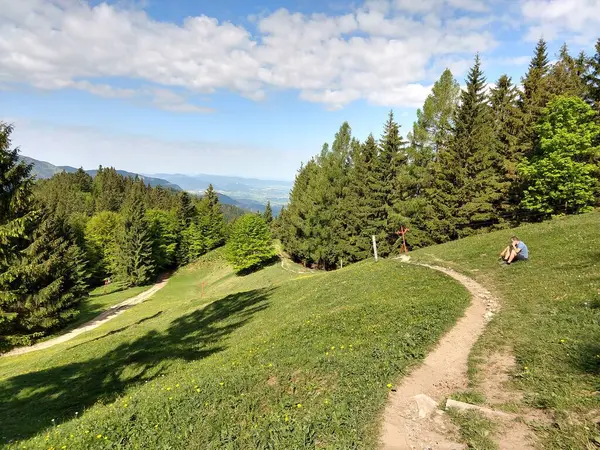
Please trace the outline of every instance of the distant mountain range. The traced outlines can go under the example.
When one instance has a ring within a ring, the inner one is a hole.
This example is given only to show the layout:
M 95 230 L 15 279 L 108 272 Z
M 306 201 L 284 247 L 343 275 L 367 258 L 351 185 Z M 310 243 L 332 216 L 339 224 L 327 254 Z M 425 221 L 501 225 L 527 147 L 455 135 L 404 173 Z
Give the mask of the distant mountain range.
M 137 176 L 150 186 L 161 186 L 178 191 L 185 190 L 192 193 L 202 195 L 211 183 L 219 195 L 219 200 L 224 204 L 234 205 L 247 210 L 263 212 L 267 201 L 271 202 L 275 215 L 279 212 L 282 206 L 287 203 L 289 192 L 292 186 L 292 182 L 287 182 L 201 174 L 192 176 L 179 174 L 154 174 L 150 175 L 138 174 L 122 170 L 116 170 L 119 174 L 133 178 Z M 71 166 L 56 166 L 48 162 L 38 160 L 25 156 L 20 156 L 20 159 L 33 166 L 32 174 L 41 179 L 49 178 L 58 173 L 64 172 L 73 173 L 79 169 Z M 97 174 L 96 168 L 85 171 L 93 177 Z

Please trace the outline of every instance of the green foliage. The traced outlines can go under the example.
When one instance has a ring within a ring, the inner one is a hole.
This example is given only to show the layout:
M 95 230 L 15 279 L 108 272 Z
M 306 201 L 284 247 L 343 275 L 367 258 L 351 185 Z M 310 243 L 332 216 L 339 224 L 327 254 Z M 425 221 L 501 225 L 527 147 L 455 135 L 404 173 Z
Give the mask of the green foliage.
M 103 211 L 93 216 L 87 223 L 85 230 L 85 246 L 94 279 L 97 283 L 112 273 L 117 272 L 117 256 L 118 250 L 117 237 L 122 225 L 122 219 L 120 215 L 114 212 L 108 211 Z
M 267 201 L 267 202 L 264 213 L 263 212 L 263 217 L 266 223 L 270 225 L 273 220 L 273 212 L 271 206 L 270 201 Z
M 586 84 L 586 98 L 589 104 L 600 114 L 600 37 L 596 42 L 594 55 L 588 60 L 588 67 L 586 72 L 584 75 L 584 80 Z
M 92 189 L 95 200 L 95 208 L 96 212 L 107 211 L 119 212 L 124 201 L 126 188 L 128 184 L 126 179 L 117 173 L 116 169 L 112 168 L 104 168 L 100 166 L 94 179 Z
M 123 218 L 122 225 L 117 236 L 117 250 L 115 258 L 114 274 L 117 279 L 129 285 L 144 285 L 151 281 L 154 275 L 156 267 L 152 252 L 153 248 L 146 216 L 146 211 L 144 203 L 144 186 L 142 182 L 135 180 L 123 207 Z
M 276 256 L 276 252 L 272 242 L 272 238 L 267 224 L 263 218 L 257 215 L 249 214 L 238 219 L 233 226 L 232 232 L 226 247 L 226 252 L 227 258 L 237 273 L 246 272 L 259 267 L 263 264 L 271 260 Z
M 19 299 L 11 294 L 12 286 L 11 276 L 7 274 L 10 268 L 19 263 L 22 251 L 29 246 L 33 221 L 35 216 L 32 209 L 32 197 L 31 192 L 32 180 L 30 176 L 31 166 L 19 161 L 18 156 L 19 152 L 18 148 L 12 149 L 10 136 L 14 128 L 10 125 L 0 122 L 0 336 L 5 334 L 17 324 L 19 317 L 16 303 Z
M 150 239 L 152 243 L 152 258 L 155 264 L 157 271 L 161 271 L 175 267 L 176 261 L 176 254 L 179 236 L 179 225 L 176 213 L 161 210 L 151 209 L 146 211 L 146 221 L 148 225 Z
M 448 147 L 440 152 L 434 166 L 434 182 L 428 192 L 434 214 L 428 225 L 432 238 L 438 242 L 442 242 L 500 226 L 502 220 L 499 212 L 503 193 L 507 186 L 502 180 L 496 147 L 491 110 L 485 90 L 486 80 L 481 70 L 478 55 L 466 79 L 466 90 L 461 93 L 461 105 L 457 108 L 452 141 Z
M 564 43 L 560 50 L 558 61 L 552 67 L 549 73 L 547 81 L 548 89 L 552 96 L 573 96 L 583 98 L 585 95 L 586 87 L 584 77 L 584 73 L 586 70 L 586 63 L 585 56 L 581 58 L 576 59 L 569 54 L 567 45 Z
M 28 247 L 17 255 L 10 267 L 0 275 L 0 297 L 3 308 L 3 315 L 13 318 L 7 327 L 3 326 L 0 341 L 0 347 L 7 347 L 13 345 L 28 345 L 35 339 L 43 336 L 49 331 L 62 326 L 77 315 L 76 305 L 87 292 L 87 282 L 88 274 L 83 252 L 76 244 L 65 218 L 44 211 L 38 222 Z
M 595 204 L 598 187 L 600 148 L 596 143 L 600 135 L 600 127 L 598 123 L 598 116 L 593 109 L 582 100 L 576 97 L 559 97 L 549 103 L 536 129 L 540 137 L 539 150 L 519 167 L 526 185 L 522 202 L 524 208 L 547 215 L 558 213 L 570 213 L 584 211 Z

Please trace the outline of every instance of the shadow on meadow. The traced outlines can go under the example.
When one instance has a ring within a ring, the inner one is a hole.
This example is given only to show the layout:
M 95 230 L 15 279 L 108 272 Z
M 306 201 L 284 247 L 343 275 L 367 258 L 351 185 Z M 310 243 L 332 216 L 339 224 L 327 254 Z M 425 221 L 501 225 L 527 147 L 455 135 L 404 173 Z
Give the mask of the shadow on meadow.
M 28 438 L 51 426 L 54 418 L 56 424 L 74 417 L 76 412 L 80 413 L 98 401 L 109 403 L 131 386 L 151 380 L 167 369 L 170 361 L 177 360 L 191 361 L 198 360 L 225 349 L 227 336 L 245 324 L 256 313 L 267 308 L 272 289 L 260 289 L 229 295 L 202 308 L 177 319 L 163 332 L 151 331 L 130 343 L 125 343 L 101 357 L 24 374 L 0 382 L 0 443 Z M 89 344 L 124 330 L 126 327 L 84 343 Z M 137 323 L 150 319 L 146 317 Z

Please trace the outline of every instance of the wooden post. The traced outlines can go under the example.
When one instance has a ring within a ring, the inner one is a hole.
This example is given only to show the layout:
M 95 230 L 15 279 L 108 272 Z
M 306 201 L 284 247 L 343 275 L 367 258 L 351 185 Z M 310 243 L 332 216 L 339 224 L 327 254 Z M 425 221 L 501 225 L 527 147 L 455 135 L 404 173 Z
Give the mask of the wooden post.
M 374 253 L 375 261 L 377 262 L 378 260 L 378 256 L 377 249 L 376 238 L 374 234 L 372 237 L 372 241 Z

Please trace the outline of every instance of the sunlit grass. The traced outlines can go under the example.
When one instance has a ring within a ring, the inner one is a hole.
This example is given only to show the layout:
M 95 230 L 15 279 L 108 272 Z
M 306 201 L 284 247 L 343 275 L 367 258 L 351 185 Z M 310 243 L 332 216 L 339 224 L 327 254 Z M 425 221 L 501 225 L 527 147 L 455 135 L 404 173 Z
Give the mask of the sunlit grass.
M 409 367 L 423 357 L 444 331 L 451 327 L 469 302 L 466 290 L 450 278 L 424 268 L 402 265 L 394 261 L 364 262 L 334 273 L 295 274 L 276 264 L 246 277 L 236 277 L 216 253 L 174 275 L 167 286 L 147 301 L 88 334 L 44 352 L 0 360 L 0 437 L 9 448 L 112 448 L 117 449 L 154 448 L 240 449 L 257 448 L 376 448 L 381 415 L 390 388 Z

